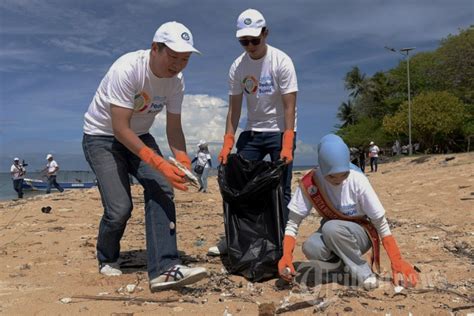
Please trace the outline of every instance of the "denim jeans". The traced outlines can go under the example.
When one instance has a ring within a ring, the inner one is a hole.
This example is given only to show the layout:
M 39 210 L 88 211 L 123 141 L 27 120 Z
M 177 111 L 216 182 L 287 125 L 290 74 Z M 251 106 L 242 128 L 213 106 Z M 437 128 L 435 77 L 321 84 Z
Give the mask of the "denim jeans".
M 133 175 L 144 188 L 147 267 L 149 278 L 153 279 L 172 266 L 181 262 L 178 255 L 176 233 L 176 215 L 173 188 L 162 174 L 142 161 L 112 136 L 101 136 L 83 135 L 83 148 L 86 159 L 96 175 L 104 209 L 104 213 L 100 223 L 97 244 L 97 256 L 99 263 L 109 263 L 118 261 L 120 253 L 120 241 L 133 208 L 130 184 L 129 174 Z M 139 137 L 146 145 L 162 155 L 153 137 L 149 133 Z
M 199 183 L 203 192 L 207 192 L 208 186 L 208 177 L 210 169 L 211 168 L 204 168 L 203 172 L 200 176 L 199 174 L 198 177 Z
M 371 157 L 370 160 L 371 171 L 373 172 L 373 171 L 377 172 L 378 166 L 378 157 Z
M 47 177 L 47 185 L 46 194 L 49 194 L 51 191 L 51 187 L 54 186 L 58 191 L 63 192 L 64 190 L 57 182 L 57 176 L 55 175 L 51 175 Z
M 283 133 L 279 132 L 266 132 L 244 131 L 240 135 L 236 145 L 237 149 L 237 153 L 247 160 L 254 160 L 258 161 L 263 159 L 268 154 L 273 162 L 279 160 L 282 147 L 282 143 Z M 282 188 L 283 186 L 285 204 L 288 205 L 291 198 L 291 186 L 293 163 L 292 161 L 290 164 L 286 165 L 283 177 L 282 178 Z M 296 142 L 294 142 L 293 149 L 293 154 L 294 154 Z M 288 210 L 286 210 L 285 218 L 287 218 Z M 295 134 L 295 141 L 296 139 L 296 132 Z

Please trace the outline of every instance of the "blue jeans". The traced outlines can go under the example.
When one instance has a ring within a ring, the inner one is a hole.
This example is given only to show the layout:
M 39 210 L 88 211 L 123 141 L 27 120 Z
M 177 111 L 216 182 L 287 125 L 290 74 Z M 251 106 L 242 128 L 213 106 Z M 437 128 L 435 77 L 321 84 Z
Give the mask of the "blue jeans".
M 99 263 L 109 263 L 118 261 L 120 250 L 120 242 L 133 207 L 130 185 L 129 174 L 133 175 L 144 188 L 147 267 L 149 278 L 153 279 L 174 265 L 181 263 L 178 253 L 176 235 L 176 215 L 173 188 L 162 174 L 142 161 L 112 136 L 101 136 L 83 135 L 83 148 L 86 159 L 96 175 L 104 209 L 104 213 L 100 223 L 97 244 L 97 256 Z M 158 146 L 151 134 L 146 134 L 139 137 L 143 142 L 162 156 Z
M 378 166 L 378 157 L 370 157 L 370 161 L 371 171 L 374 172 L 374 171 L 377 172 Z
M 268 154 L 273 162 L 279 160 L 282 147 L 282 141 L 283 133 L 279 132 L 266 132 L 244 131 L 240 135 L 236 145 L 238 154 L 239 154 L 244 158 L 248 160 L 261 161 Z M 284 195 L 285 205 L 288 205 L 291 198 L 291 186 L 293 163 L 286 165 L 282 180 L 282 184 Z M 296 142 L 294 142 L 293 153 L 294 155 L 295 146 Z M 286 211 L 285 218 L 287 218 L 288 209 Z M 296 139 L 296 132 L 295 134 L 295 141 Z
M 49 194 L 51 191 L 51 187 L 54 186 L 58 191 L 63 192 L 64 190 L 57 182 L 57 176 L 55 175 L 51 175 L 47 177 L 47 185 L 46 194 Z
M 200 186 L 203 192 L 207 192 L 208 186 L 208 181 L 207 181 L 210 169 L 211 168 L 204 168 L 203 173 L 200 175 L 198 175 L 198 178 Z

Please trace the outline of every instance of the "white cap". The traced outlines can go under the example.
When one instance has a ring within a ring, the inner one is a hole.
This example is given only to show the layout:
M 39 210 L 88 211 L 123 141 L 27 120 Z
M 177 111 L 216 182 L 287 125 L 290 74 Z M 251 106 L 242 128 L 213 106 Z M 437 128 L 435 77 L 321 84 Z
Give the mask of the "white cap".
M 258 11 L 254 9 L 247 9 L 240 14 L 237 20 L 237 28 L 236 37 L 240 37 L 247 36 L 257 37 L 261 34 L 262 28 L 266 26 L 265 20 L 262 14 Z
M 52 154 L 47 154 L 46 159 L 47 160 L 51 158 L 53 158 Z
M 201 139 L 197 145 L 199 147 L 204 146 L 202 145 L 207 145 L 207 142 L 206 141 Z
M 153 42 L 157 42 L 166 44 L 169 48 L 176 52 L 195 52 L 201 54 L 198 50 L 193 47 L 193 37 L 189 29 L 182 24 L 174 21 L 162 24 L 157 30 L 153 38 Z
M 21 160 L 17 157 L 16 157 L 12 160 L 17 161 Z
M 370 145 L 374 145 L 374 142 L 372 141 L 368 144 Z

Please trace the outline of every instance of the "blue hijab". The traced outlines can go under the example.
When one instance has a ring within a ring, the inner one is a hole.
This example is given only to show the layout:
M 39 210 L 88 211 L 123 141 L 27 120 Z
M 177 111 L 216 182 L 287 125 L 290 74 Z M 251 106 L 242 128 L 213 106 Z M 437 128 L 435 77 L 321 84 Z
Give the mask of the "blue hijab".
M 327 175 L 345 172 L 349 171 L 351 169 L 356 170 L 361 172 L 359 168 L 350 162 L 350 154 L 348 146 L 344 142 L 340 137 L 334 134 L 328 134 L 321 138 L 320 142 L 318 145 L 318 161 L 321 172 L 323 176 L 327 176 Z

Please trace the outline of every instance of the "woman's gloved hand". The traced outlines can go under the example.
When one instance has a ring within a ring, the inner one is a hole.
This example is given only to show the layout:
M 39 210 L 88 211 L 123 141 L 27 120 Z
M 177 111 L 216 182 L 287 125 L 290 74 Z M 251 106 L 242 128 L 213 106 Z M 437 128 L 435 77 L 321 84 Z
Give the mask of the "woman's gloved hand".
M 393 280 L 394 285 L 398 286 L 403 284 L 404 287 L 412 286 L 415 287 L 419 278 L 417 273 L 411 264 L 406 261 L 402 259 L 400 251 L 394 238 L 391 234 L 382 239 L 382 243 L 390 259 L 391 263 L 392 272 Z
M 291 282 L 296 273 L 293 263 L 293 253 L 296 241 L 297 240 L 293 237 L 285 234 L 283 242 L 283 255 L 278 263 L 278 269 L 280 277 L 286 281 Z

